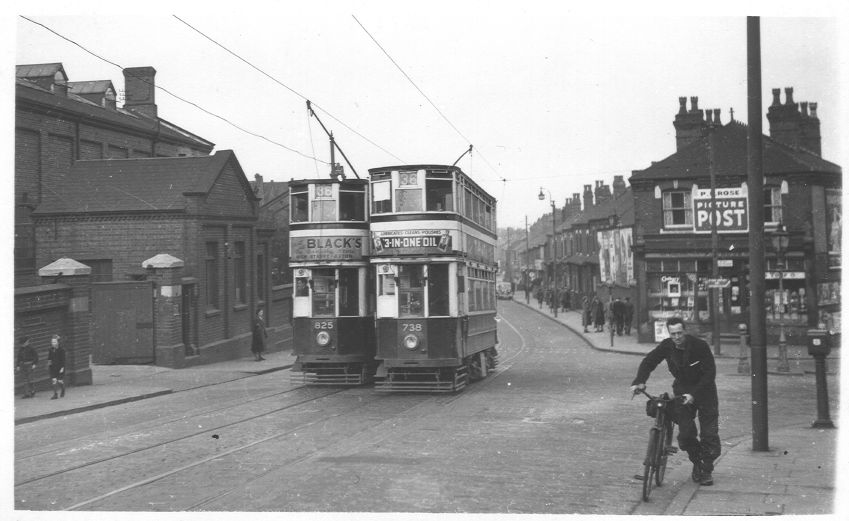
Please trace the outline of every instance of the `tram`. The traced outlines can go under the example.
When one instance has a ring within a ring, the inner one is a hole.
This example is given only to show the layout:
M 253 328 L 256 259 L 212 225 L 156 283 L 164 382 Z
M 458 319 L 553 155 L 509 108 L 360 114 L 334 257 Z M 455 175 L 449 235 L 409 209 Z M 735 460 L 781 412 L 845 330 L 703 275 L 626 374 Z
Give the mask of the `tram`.
M 371 260 L 375 275 L 375 322 L 378 366 L 375 381 L 377 391 L 452 392 L 463 389 L 470 381 L 484 377 L 497 365 L 496 294 L 496 201 L 458 167 L 424 164 L 369 169 L 371 204 L 370 212 Z
M 369 238 L 367 205 L 368 195 L 368 180 L 333 179 L 290 180 L 290 244 L 289 265 L 293 273 L 293 355 L 298 356 L 291 370 L 293 382 L 320 385 L 359 385 L 371 382 L 376 368 L 373 313 L 374 303 L 369 297 Z

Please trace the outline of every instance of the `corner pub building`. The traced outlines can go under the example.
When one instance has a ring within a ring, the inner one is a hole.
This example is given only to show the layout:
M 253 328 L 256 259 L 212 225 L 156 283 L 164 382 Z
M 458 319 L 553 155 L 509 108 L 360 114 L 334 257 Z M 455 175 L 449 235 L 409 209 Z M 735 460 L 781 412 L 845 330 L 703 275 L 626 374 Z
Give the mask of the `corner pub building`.
M 645 169 L 633 171 L 630 179 L 638 221 L 635 226 L 634 257 L 639 303 L 638 329 L 640 342 L 654 342 L 664 334 L 663 325 L 669 316 L 682 316 L 691 332 L 709 336 L 717 319 L 722 334 L 736 333 L 739 324 L 749 322 L 749 249 L 747 167 L 747 126 L 736 120 L 721 124 L 719 109 L 699 110 L 697 97 L 690 98 L 690 110 L 683 96 L 675 120 L 677 152 Z M 793 102 L 793 88 L 786 88 L 784 104 L 780 102 L 780 89 L 772 89 L 773 99 L 767 113 L 771 135 L 763 137 L 765 278 L 766 292 L 765 303 L 768 341 L 777 342 L 780 323 L 784 323 L 788 344 L 803 344 L 806 330 L 821 325 L 840 332 L 840 253 L 842 168 L 822 158 L 817 103 Z M 718 244 L 716 251 L 719 278 L 729 281 L 728 286 L 718 290 L 718 316 L 711 316 L 708 280 L 712 275 L 713 252 L 709 217 L 711 173 L 715 176 Z M 782 223 L 790 237 L 783 267 L 770 239 Z

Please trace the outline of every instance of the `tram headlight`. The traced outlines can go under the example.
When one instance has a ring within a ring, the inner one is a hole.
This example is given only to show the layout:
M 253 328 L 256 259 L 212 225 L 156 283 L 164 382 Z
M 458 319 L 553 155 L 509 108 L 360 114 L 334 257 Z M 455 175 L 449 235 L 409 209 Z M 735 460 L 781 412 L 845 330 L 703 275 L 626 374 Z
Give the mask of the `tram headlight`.
M 316 340 L 317 344 L 323 347 L 329 345 L 331 338 L 329 333 L 325 331 L 321 331 L 315 335 Z
M 404 347 L 409 350 L 413 350 L 417 348 L 419 344 L 419 338 L 415 335 L 409 334 L 404 337 L 403 342 Z

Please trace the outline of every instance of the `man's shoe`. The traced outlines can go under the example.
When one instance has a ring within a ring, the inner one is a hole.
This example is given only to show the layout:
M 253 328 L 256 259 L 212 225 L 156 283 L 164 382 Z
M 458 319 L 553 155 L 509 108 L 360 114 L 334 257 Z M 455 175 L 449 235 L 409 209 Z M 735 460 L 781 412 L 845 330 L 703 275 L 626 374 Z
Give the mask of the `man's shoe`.
M 55 393 L 54 393 L 51 398 L 51 400 L 53 400 L 58 399 L 58 395 Z
M 704 486 L 711 486 L 715 483 L 713 481 L 711 472 L 706 472 L 701 475 L 700 484 Z
M 697 462 L 693 464 L 693 469 L 691 475 L 693 482 L 700 483 L 702 480 L 702 475 L 700 463 Z

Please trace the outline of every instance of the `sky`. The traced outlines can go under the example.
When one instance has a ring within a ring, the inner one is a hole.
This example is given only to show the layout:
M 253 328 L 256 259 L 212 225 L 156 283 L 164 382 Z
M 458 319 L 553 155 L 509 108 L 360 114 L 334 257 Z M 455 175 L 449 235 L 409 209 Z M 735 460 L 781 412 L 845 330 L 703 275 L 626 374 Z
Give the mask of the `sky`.
M 552 197 L 557 205 L 599 179 L 611 185 L 614 174 L 628 176 L 675 152 L 674 118 L 680 96 L 698 96 L 700 109 L 719 108 L 725 124 L 733 107 L 735 119 L 746 122 L 746 19 L 738 7 L 758 4 L 717 2 L 712 11 L 697 15 L 670 1 L 636 9 L 623 2 L 595 2 L 593 9 L 564 7 L 554 2 L 446 2 L 320 1 L 308 2 L 240 2 L 241 9 L 225 12 L 181 2 L 151 3 L 145 15 L 138 3 L 127 9 L 113 4 L 101 14 L 18 4 L 11 21 L 14 64 L 61 62 L 71 81 L 110 79 L 119 91 L 124 83 L 120 67 L 153 66 L 156 70 L 158 115 L 235 153 L 249 180 L 257 173 L 272 181 L 329 176 L 329 142 L 317 119 L 308 116 L 306 98 L 319 108 L 315 111 L 362 178 L 372 167 L 419 163 L 451 164 L 473 145 L 457 164 L 498 200 L 498 226 L 522 227 L 546 214 Z M 841 165 L 839 144 L 848 137 L 837 121 L 848 112 L 838 94 L 845 90 L 845 55 L 841 55 L 840 29 L 846 26 L 838 2 L 805 2 L 804 18 L 791 18 L 782 7 L 800 4 L 772 2 L 753 14 L 761 14 L 763 113 L 772 99 L 771 88 L 794 87 L 795 101 L 817 101 L 821 125 L 823 157 Z M 336 154 L 350 177 L 352 169 Z

